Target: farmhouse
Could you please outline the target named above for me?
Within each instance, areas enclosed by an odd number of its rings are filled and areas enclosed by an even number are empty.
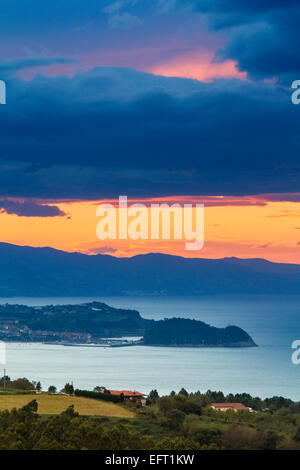
[[[239,411],[247,411],[251,412],[252,410],[251,408],[247,407],[241,403],[212,403],[211,406],[213,409],[221,411],[225,411],[232,410],[236,412]]]
[[[146,395],[142,393],[136,391],[120,390],[121,391],[115,390],[108,390],[111,395],[120,396],[122,395],[123,396],[125,400],[132,401],[140,402],[140,403],[144,404]],[[104,392],[102,391],[101,391],[102,393]]]

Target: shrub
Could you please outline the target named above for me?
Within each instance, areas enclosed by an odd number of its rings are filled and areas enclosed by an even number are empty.
[[[114,395],[113,395],[106,393],[102,393],[84,390],[76,389],[74,393],[75,393],[75,396],[79,396],[84,397],[91,398],[104,401],[108,401],[112,402],[117,403],[122,401],[121,397]]]

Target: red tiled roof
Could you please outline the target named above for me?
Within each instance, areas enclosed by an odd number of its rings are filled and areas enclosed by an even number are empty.
[[[119,395],[123,394],[125,398],[126,397],[144,397],[145,395],[145,394],[134,391],[122,390],[121,391],[115,390],[109,390],[110,394],[115,395]],[[101,391],[102,393],[104,392],[102,391]]]
[[[210,405],[216,408],[230,408],[238,410],[246,410],[250,409],[241,403],[213,403]]]

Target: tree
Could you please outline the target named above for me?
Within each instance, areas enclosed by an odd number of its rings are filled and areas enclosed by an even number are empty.
[[[23,390],[33,390],[35,387],[32,382],[31,382],[26,378],[19,378],[11,382],[10,383],[10,387],[14,389]]]
[[[173,399],[167,396],[162,396],[164,397],[159,398],[158,403],[157,401],[159,410],[163,415],[165,415],[174,408],[174,403]]]
[[[182,411],[174,409],[173,409],[166,414],[167,422],[168,427],[178,430],[182,427],[184,419],[185,419],[185,415]]]
[[[180,409],[185,413],[188,414],[202,415],[202,409],[200,405],[192,401],[186,400],[182,405]]]
[[[37,391],[40,391],[42,387],[41,384],[41,383],[42,382],[38,381],[35,388],[36,388]]]
[[[74,393],[74,389],[73,384],[67,383],[66,383],[63,390],[64,392],[70,395],[73,395]]]
[[[188,396],[188,392],[183,388],[179,391],[179,395],[183,395],[187,397]]]
[[[70,405],[66,410],[61,413],[61,416],[64,416],[70,418],[68,419],[72,419],[79,416],[79,413],[77,412],[75,412],[74,405]]]
[[[11,381],[10,377],[6,375],[7,376],[3,376],[0,380],[0,387],[3,387],[5,383],[6,385],[10,383]]]
[[[22,408],[23,410],[31,412],[37,412],[38,408],[38,404],[36,400],[34,399]]]
[[[50,385],[48,388],[48,393],[56,393],[57,389],[56,386]]]
[[[110,392],[106,387],[102,386],[96,386],[94,389],[95,392],[100,392],[110,394]]]
[[[156,389],[152,389],[148,396],[148,397],[150,400],[155,401],[159,398],[159,395]]]

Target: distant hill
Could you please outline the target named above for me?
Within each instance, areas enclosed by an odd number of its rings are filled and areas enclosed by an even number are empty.
[[[234,294],[300,294],[300,265],[274,263],[261,259],[241,259],[235,258],[213,259],[185,258],[162,254],[137,255],[131,258],[118,258],[107,255],[86,255],[78,253],[69,253],[49,248],[36,248],[0,243],[0,296],[86,296],[131,295],[191,295]]]
[[[217,328],[200,321],[180,318],[173,318],[154,322],[149,329],[146,329],[143,340],[145,345],[192,347],[191,346],[203,347],[212,346],[235,347],[254,347],[256,345],[250,336],[242,329],[236,326],[229,326],[225,328]]]

